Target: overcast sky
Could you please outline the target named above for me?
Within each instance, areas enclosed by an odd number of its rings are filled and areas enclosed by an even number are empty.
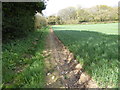
[[[60,10],[67,7],[71,6],[78,7],[76,6],[81,6],[83,8],[87,8],[97,5],[103,5],[114,6],[118,6],[118,3],[120,0],[50,0],[47,2],[47,6],[46,9],[42,11],[45,16],[49,16],[56,13]]]

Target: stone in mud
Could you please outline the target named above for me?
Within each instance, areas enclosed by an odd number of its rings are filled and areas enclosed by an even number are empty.
[[[74,74],[79,74],[77,73],[81,71],[77,70],[74,70]]]
[[[67,71],[64,73],[67,74],[69,72]]]
[[[58,65],[57,67],[58,71],[60,69]]]
[[[47,75],[50,75],[52,73],[47,73]]]
[[[60,73],[63,74],[64,74],[64,70],[63,72]]]
[[[52,76],[52,79],[56,78],[54,77],[56,76]]]
[[[75,63],[78,63],[77,60],[74,60]]]
[[[74,74],[74,71],[71,71],[65,75],[68,75],[66,76],[70,78],[74,76],[75,72]]]
[[[43,53],[47,53],[46,49],[45,51],[44,49]]]
[[[72,53],[70,53],[68,57],[68,59],[69,61],[73,59],[74,57]]]
[[[77,64],[75,67],[75,69],[82,69],[82,65],[81,64]]]
[[[83,72],[80,76],[79,83],[87,83],[90,79],[90,77],[89,76],[84,74]]]
[[[98,85],[92,80],[90,80],[86,86],[86,88],[98,88]]]

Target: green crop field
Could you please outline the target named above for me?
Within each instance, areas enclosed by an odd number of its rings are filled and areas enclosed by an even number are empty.
[[[104,87],[118,87],[118,66],[120,63],[118,60],[118,28],[117,23],[112,23],[110,24],[101,24],[83,25],[58,25],[52,26],[54,30],[55,33],[58,37],[64,44],[64,45],[68,47],[70,51],[74,53],[76,59],[80,62],[87,73],[97,82],[99,86]]]
[[[55,30],[73,30],[86,31],[95,31],[104,33],[109,34],[118,34],[118,23],[110,23],[108,24],[94,24],[88,25],[90,24],[86,25],[59,25],[53,26]]]

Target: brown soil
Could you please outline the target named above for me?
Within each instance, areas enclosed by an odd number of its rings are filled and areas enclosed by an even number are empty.
[[[64,46],[54,33],[52,29],[51,27],[50,32],[46,40],[46,50],[44,52],[44,56],[46,57],[45,61],[46,69],[46,88],[96,88],[98,87],[96,83],[92,80],[90,76],[86,74],[82,68],[81,64],[78,63],[77,60],[74,59],[74,55]]]

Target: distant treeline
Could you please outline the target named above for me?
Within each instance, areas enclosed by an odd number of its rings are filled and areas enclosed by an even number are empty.
[[[90,8],[83,8],[79,7],[77,8],[73,7],[69,7],[61,10],[57,13],[57,17],[56,15],[52,15],[48,17],[48,24],[77,24],[85,22],[101,22],[114,21],[118,21],[118,7],[112,7],[105,5],[97,5],[97,6]]]
[[[34,18],[35,20],[34,16],[36,11],[40,12],[40,14],[42,10],[46,8],[45,2],[43,0],[40,2],[3,2],[2,13],[3,19],[2,23],[2,27],[3,41],[5,40],[12,39],[16,39],[14,38],[18,37],[16,38],[25,36],[29,33],[28,32],[34,31],[35,22]]]

